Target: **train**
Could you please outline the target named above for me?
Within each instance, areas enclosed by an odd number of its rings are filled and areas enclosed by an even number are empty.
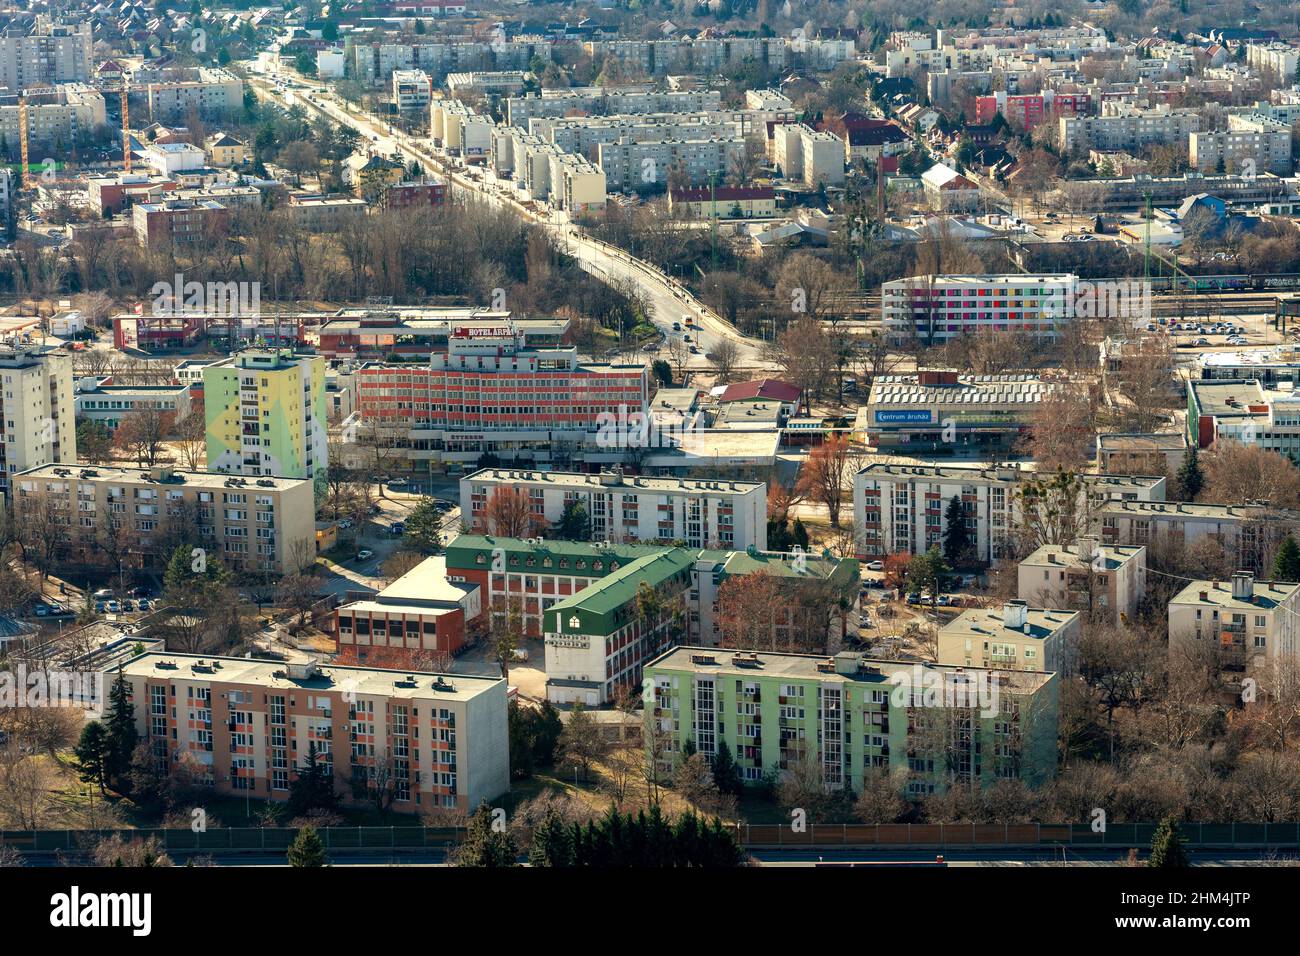
[[[1300,291],[1300,273],[1205,275],[1186,278],[1181,276],[1175,281],[1179,291],[1206,292],[1239,290],[1245,292]],[[1175,286],[1174,278],[1167,276],[1149,278],[1153,293],[1171,292]]]

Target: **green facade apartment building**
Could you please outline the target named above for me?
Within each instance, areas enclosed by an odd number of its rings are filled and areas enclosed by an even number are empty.
[[[914,797],[946,790],[952,784],[990,785],[999,778],[1014,778],[1034,787],[1055,776],[1058,703],[1057,677],[1052,672],[1000,671],[916,662],[871,660],[845,651],[832,657],[676,646],[646,665],[643,689],[647,723],[646,746],[667,773],[688,742],[711,758],[725,740],[747,785],[810,761],[820,764],[827,786],[861,791],[864,775],[870,768],[907,771],[906,793]]]

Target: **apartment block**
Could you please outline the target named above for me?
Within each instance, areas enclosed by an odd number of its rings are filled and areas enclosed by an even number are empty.
[[[613,702],[621,692],[628,693],[641,684],[644,665],[675,641],[685,606],[685,595],[690,585],[694,556],[688,549],[674,548],[638,558],[570,596],[561,598],[543,612],[547,700],[557,704],[582,704],[593,707]],[[656,595],[656,610],[647,614],[640,597],[647,587]]]
[[[1254,175],[1267,171],[1288,177],[1293,172],[1291,125],[1257,114],[1243,115],[1234,113],[1228,115],[1228,129],[1224,131],[1200,131],[1191,133],[1189,140],[1189,161],[1192,167],[1201,172],[1222,172]]]
[[[399,112],[410,112],[427,108],[432,100],[432,82],[430,77],[421,70],[395,70],[391,77],[391,95],[393,104]]]
[[[907,794],[914,797],[944,791],[954,785],[990,785],[998,779],[1017,779],[1035,787],[1055,777],[1058,697],[1056,674],[1026,671],[996,671],[941,665],[872,660],[848,651],[831,657],[676,646],[648,664],[645,670],[646,739],[651,755],[669,772],[688,745],[711,759],[726,742],[746,784],[759,784],[766,776],[814,764],[828,787],[861,791],[867,771],[905,772]],[[984,689],[987,706],[971,705],[979,687]]]
[[[998,331],[1012,331],[1044,339],[1055,339],[1061,326],[1074,316],[1078,276],[1069,274],[1011,275],[915,275],[882,283],[881,289],[883,327],[891,345],[901,347],[917,340],[938,345],[959,336]]]
[[[1096,116],[1059,116],[1059,142],[1064,153],[1085,152],[1093,150],[1134,152],[1148,146],[1188,143],[1189,136],[1200,129],[1200,114],[1194,110],[1159,108],[1147,109],[1117,106],[1111,112]]]
[[[150,119],[161,122],[181,121],[193,111],[206,118],[220,118],[242,111],[244,94],[243,80],[226,70],[208,67],[195,67],[184,72],[183,78],[151,82],[147,86],[147,106]]]
[[[183,754],[205,770],[199,782],[220,793],[287,801],[290,786],[314,746],[343,804],[373,804],[369,789],[392,786],[392,809],[406,814],[447,807],[470,812],[481,802],[494,799],[509,790],[509,768],[506,687],[503,679],[291,663],[151,652],[135,658],[118,671],[127,682],[140,738],[162,769],[174,766]]]
[[[707,185],[712,177],[721,182],[737,159],[745,154],[746,144],[741,138],[721,137],[632,141],[626,137],[619,142],[599,144],[597,164],[604,171],[608,190],[616,192],[666,186],[670,170],[680,170],[685,182],[695,187]]]
[[[805,126],[800,129],[803,181],[810,187],[843,184],[845,176],[845,146],[843,140],[831,132],[813,130]]]
[[[310,479],[324,473],[328,463],[324,359],[316,355],[303,355],[281,349],[250,348],[237,352],[229,361],[204,367],[203,373],[207,463],[210,470],[230,474]]]
[[[1246,48],[1246,64],[1257,72],[1267,72],[1275,74],[1283,84],[1291,83],[1296,76],[1297,66],[1300,61],[1300,49],[1284,43],[1247,43]]]
[[[39,347],[2,347],[0,353],[0,429],[0,493],[9,494],[11,477],[16,473],[48,464],[75,462],[77,457],[72,358],[62,350]]]
[[[656,92],[647,87],[617,88],[586,87],[577,89],[549,89],[536,93],[510,97],[504,103],[509,126],[527,129],[533,117],[557,118],[582,113],[598,116],[641,114],[716,112],[721,109],[721,93],[716,90],[705,90],[674,92],[668,91]]]
[[[132,207],[132,223],[136,241],[140,246],[152,250],[168,251],[178,247],[187,247],[202,243],[209,243],[224,235],[228,225],[229,211],[225,205],[212,199],[165,199],[158,202],[139,203]]]
[[[1207,646],[1213,648],[1221,655],[1220,662],[1227,669],[1257,672],[1265,666],[1289,665],[1297,662],[1297,621],[1300,617],[1300,584],[1258,580],[1248,571],[1234,573],[1230,582],[1203,580],[1192,581],[1168,603],[1169,653],[1190,653]]]
[[[166,559],[179,543],[204,548],[232,570],[284,574],[295,572],[315,558],[314,499],[312,481],[282,478],[242,479],[209,472],[50,464],[13,475],[14,508],[43,517],[51,512],[64,515],[68,534],[64,544],[72,558],[93,564],[106,559],[105,544],[111,534],[115,550],[126,561],[140,566]]]
[[[1230,566],[1262,574],[1269,570],[1277,549],[1288,533],[1294,533],[1300,538],[1300,514],[1259,504],[1238,505],[1130,500],[1111,500],[1096,509],[1103,543],[1147,547],[1153,552],[1176,557],[1208,540],[1221,547]]]
[[[1073,671],[1073,654],[1080,634],[1082,615],[1077,611],[1030,607],[1024,600],[1011,600],[1000,606],[968,609],[938,629],[937,661],[942,664],[1009,670],[1037,671],[1042,670],[1067,674]]]
[[[1023,483],[1035,475],[1014,465],[932,465],[874,462],[859,470],[853,481],[854,522],[858,530],[858,550],[862,556],[881,556],[894,553],[918,554],[942,543],[946,522],[946,510],[953,498],[959,499],[976,560],[990,563],[1015,555],[1023,514],[1020,496]],[[1088,502],[1079,505],[1103,513],[1128,505],[1140,506],[1148,502],[1165,503],[1165,476],[1085,475],[1081,477]]]
[[[86,84],[65,84],[50,90],[34,90],[27,93],[27,135],[31,145],[41,144],[48,149],[60,145],[66,148],[86,141],[104,127],[107,121],[103,94]],[[16,147],[21,138],[19,96],[14,94],[0,96],[0,136]]]
[[[1080,611],[1086,615],[1116,621],[1134,618],[1140,601],[1146,590],[1147,548],[1104,544],[1101,539],[1084,535],[1075,543],[1043,545],[1021,561],[1018,567],[1018,597],[1037,606]]]
[[[16,30],[0,37],[0,86],[13,91],[62,83],[89,83],[93,76],[93,37],[91,23],[56,23],[43,15],[37,17],[34,28],[25,35]]]
[[[600,449],[601,429],[606,421],[621,421],[645,411],[649,393],[647,369],[640,365],[583,364],[573,347],[529,347],[526,332],[508,320],[457,324],[451,329],[446,352],[434,352],[424,366],[366,364],[358,371],[357,409],[366,421],[394,435],[412,463],[440,461],[474,462],[485,451],[550,460],[561,447],[576,452],[585,446],[617,458],[619,448]]]
[[[1096,463],[1099,471],[1108,474],[1153,475],[1172,474],[1179,467],[1186,451],[1186,436],[1180,432],[1165,433],[1100,433],[1097,437]]]

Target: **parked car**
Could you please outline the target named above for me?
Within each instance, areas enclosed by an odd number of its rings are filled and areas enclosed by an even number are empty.
[[[104,588],[94,591],[92,597],[97,600],[106,600],[112,597],[114,593],[113,589],[109,588]]]
[[[866,569],[872,571],[883,571],[883,561],[877,560],[866,563]]]
[[[356,559],[359,563],[373,558],[374,552],[369,549],[362,549],[356,554]]]
[[[106,612],[107,608],[106,602],[102,601],[97,601],[94,606],[96,613],[102,614]]]
[[[122,609],[121,604],[115,600],[106,601],[106,609],[108,613],[120,613]]]
[[[147,598],[141,598],[137,603],[139,611],[144,612],[150,611],[155,607],[154,603]]]
[[[388,483],[390,487],[406,487],[409,483],[407,479],[399,477],[393,479]]]
[[[401,521],[390,523],[390,533],[394,535],[401,535],[405,533],[406,528],[405,523]]]

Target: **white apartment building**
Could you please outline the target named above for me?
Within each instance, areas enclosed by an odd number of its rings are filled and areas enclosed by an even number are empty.
[[[111,532],[122,560],[142,564],[148,558],[165,561],[177,544],[186,543],[205,549],[232,570],[284,574],[296,572],[315,559],[315,507],[313,483],[308,479],[269,478],[247,479],[206,472],[190,472],[161,467],[151,469],[50,464],[11,476],[16,511],[50,508],[67,516],[68,539],[66,544],[75,559],[90,563],[105,559],[104,539]]]
[[[939,345],[955,337],[993,331],[1013,331],[1044,339],[1056,338],[1060,324],[1074,316],[1078,277],[1072,274],[1046,274],[1038,275],[926,275],[892,280],[881,284],[883,330],[892,345],[901,347],[916,339]]]
[[[430,76],[420,70],[395,70],[391,77],[391,93],[393,102],[398,112],[408,112],[427,108],[432,101]]]
[[[192,111],[197,111],[200,116],[219,118],[243,110],[244,83],[241,79],[223,68],[197,67],[185,71],[182,79],[150,82],[147,87],[147,106],[150,119],[163,122],[183,120]]]
[[[996,607],[968,609],[939,629],[936,661],[941,664],[1011,670],[1060,672],[1072,669],[1073,648],[1079,637],[1082,615],[1077,611],[1029,607],[1026,601],[1016,599]]]
[[[500,529],[488,526],[488,503],[498,488],[511,488],[527,493],[536,530],[559,522],[567,502],[582,504],[591,520],[593,540],[619,542],[682,542],[690,548],[767,549],[766,484],[757,482],[625,476],[620,468],[598,474],[526,471],[492,468],[475,472],[460,480],[460,499],[464,520],[477,532],[500,533]]]
[[[1189,138],[1189,163],[1198,171],[1207,173],[1219,171],[1249,175],[1267,172],[1288,176],[1293,172],[1291,126],[1259,114],[1233,114],[1228,115],[1228,131],[1192,132]]]
[[[64,84],[52,90],[33,91],[27,94],[28,130],[29,143],[53,147],[57,142],[69,147],[93,135],[107,123],[104,96],[92,87],[82,84]],[[6,95],[0,101],[0,133],[11,145],[20,142],[20,106],[16,95]]]
[[[954,497],[960,499],[976,559],[988,563],[1013,555],[1016,535],[1022,521],[1022,509],[1018,497],[1022,484],[1034,474],[1012,464],[992,467],[873,462],[854,475],[853,488],[854,523],[858,534],[858,555],[868,558],[896,553],[919,554],[941,543],[946,526],[946,510]],[[1163,502],[1166,495],[1164,476],[1089,475],[1083,478],[1094,509],[1131,502]]]
[[[72,365],[71,356],[64,351],[34,347],[0,347],[0,493],[8,495],[12,476],[16,473],[47,464],[75,462],[77,458]]]
[[[563,117],[567,115],[586,114],[606,116],[658,113],[694,113],[721,110],[721,93],[717,90],[670,91],[655,92],[647,87],[621,87],[615,88],[588,87],[544,90],[540,93],[507,98],[505,104],[508,125],[526,129],[533,117]]]
[[[843,184],[845,177],[845,148],[844,141],[829,131],[816,131],[806,126],[801,126],[800,130],[803,182],[810,187]]]
[[[1195,110],[1167,108],[1142,109],[1123,104],[1112,108],[1112,112],[1097,116],[1062,116],[1058,118],[1060,147],[1064,153],[1085,153],[1090,150],[1134,152],[1148,146],[1187,143],[1191,134],[1199,130],[1200,116]]]
[[[1168,603],[1169,646],[1171,654],[1210,644],[1217,647],[1227,668],[1256,671],[1265,665],[1293,664],[1297,662],[1297,621],[1300,617],[1300,584],[1257,580],[1250,572],[1236,572],[1230,582],[1203,580],[1192,581]]]
[[[329,49],[320,49],[316,53],[317,76],[323,80],[343,79],[346,73],[346,54],[342,48],[331,48]]]
[[[1246,47],[1246,60],[1247,66],[1258,72],[1269,72],[1275,74],[1285,83],[1292,82],[1296,76],[1297,66],[1300,61],[1300,49],[1284,43],[1249,43]]]
[[[24,35],[15,30],[9,35],[0,36],[0,86],[12,91],[61,83],[90,82],[93,74],[93,44],[92,27],[89,22],[74,24],[56,24],[41,14],[33,31]]]
[[[1146,592],[1147,548],[1102,544],[1098,538],[1083,535],[1075,543],[1044,545],[1023,559],[1018,566],[1018,597],[1036,606],[1074,610],[1119,622],[1123,618],[1133,620],[1141,598]]]
[[[711,176],[721,183],[737,158],[744,155],[747,146],[743,140],[723,137],[711,137],[701,139],[632,141],[625,139],[617,143],[599,144],[597,163],[605,173],[608,190],[613,192],[666,185],[670,170],[680,168],[690,186],[708,185]]]

